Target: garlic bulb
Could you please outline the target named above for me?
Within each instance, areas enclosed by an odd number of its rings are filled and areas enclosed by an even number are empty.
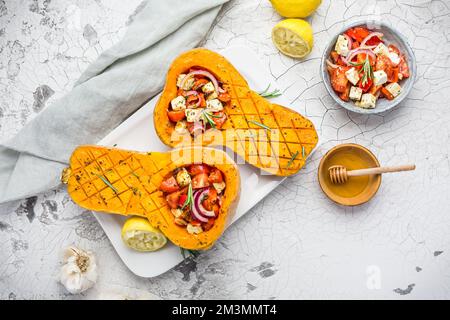
[[[90,288],[96,283],[97,275],[95,257],[92,252],[82,250],[73,246],[66,248],[64,255],[64,264],[61,269],[60,277],[60,281],[71,294],[77,294],[85,291]]]

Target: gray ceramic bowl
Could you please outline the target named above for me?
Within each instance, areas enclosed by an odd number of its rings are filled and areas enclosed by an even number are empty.
[[[348,25],[335,35],[324,51],[321,62],[321,73],[322,79],[328,92],[339,105],[350,111],[362,114],[375,114],[385,112],[397,106],[408,94],[412,88],[416,77],[416,60],[413,52],[405,37],[391,27],[382,22],[365,20],[366,21],[359,21]],[[338,36],[350,28],[357,26],[364,26],[374,31],[378,31],[384,33],[384,39],[386,44],[393,44],[397,46],[401,52],[405,54],[406,56],[410,71],[410,77],[402,80],[399,83],[403,89],[400,95],[393,100],[379,99],[374,109],[366,109],[358,107],[352,101],[346,102],[340,99],[331,86],[330,79],[326,66],[326,61],[330,56],[331,51],[333,50]]]

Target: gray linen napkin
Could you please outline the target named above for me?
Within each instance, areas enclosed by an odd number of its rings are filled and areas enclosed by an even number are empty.
[[[25,198],[58,186],[61,171],[67,164],[71,153],[77,145],[95,143],[101,139],[139,107],[162,89],[169,64],[180,53],[196,46],[206,34],[218,13],[222,4],[229,0],[149,0],[141,11],[137,14],[122,40],[116,45],[102,54],[82,75],[71,92],[45,109],[22,129],[14,138],[0,145],[0,203]]]

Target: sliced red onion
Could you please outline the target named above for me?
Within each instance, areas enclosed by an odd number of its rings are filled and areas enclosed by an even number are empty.
[[[367,36],[363,40],[360,45],[361,47],[365,47],[366,42],[371,39],[371,38],[375,36],[379,38],[381,40],[382,37],[384,36],[383,33],[379,32],[373,32],[371,33]]]
[[[370,50],[366,49],[361,49],[359,48],[351,51],[350,52],[346,58],[342,58],[344,62],[348,65],[351,65],[351,63],[350,63],[352,60],[357,54],[364,53],[367,55],[368,55],[374,59],[376,59],[376,56],[374,52]]]
[[[328,66],[334,69],[334,68],[338,68],[338,65],[334,64],[328,59],[327,58],[326,62]]]
[[[352,50],[353,40],[352,41],[351,37],[344,33],[343,36],[347,39],[348,43],[348,49],[351,50]]]
[[[194,194],[194,203],[193,210],[195,209],[199,214],[205,218],[208,217],[215,217],[215,215],[214,211],[210,211],[205,209],[201,203],[204,196],[204,195],[208,194],[208,188],[203,188],[205,189],[200,189],[195,191]]]
[[[187,96],[194,95],[198,96],[199,95],[197,91],[193,90],[189,91],[188,91],[184,94]],[[198,100],[194,105],[196,108],[200,106],[201,102],[200,98],[198,98]]]
[[[194,95],[198,95],[198,92],[194,90],[189,90],[191,91],[188,91],[184,94],[187,96]]]
[[[210,72],[203,70],[196,70],[187,74],[183,79],[180,84],[180,87],[183,88],[186,81],[191,77],[195,75],[201,75],[205,76],[210,79],[213,84],[215,88],[216,92],[224,92],[224,90],[220,88],[217,80],[214,75],[213,76]]]
[[[191,127],[190,133],[195,136],[204,132],[205,130],[203,122],[199,121],[195,121],[192,128]]]

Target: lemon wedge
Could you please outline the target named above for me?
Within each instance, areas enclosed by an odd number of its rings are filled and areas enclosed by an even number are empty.
[[[285,55],[295,58],[303,58],[311,52],[313,45],[313,31],[309,23],[301,19],[287,19],[278,23],[272,30],[272,40],[275,46]]]
[[[318,8],[321,3],[321,0],[270,0],[275,10],[282,16],[288,18],[304,18],[310,15]]]
[[[127,246],[135,250],[145,252],[155,251],[163,247],[167,242],[166,237],[157,229],[152,226],[147,219],[139,217],[130,217],[125,223],[122,229],[121,235],[124,242]]]

